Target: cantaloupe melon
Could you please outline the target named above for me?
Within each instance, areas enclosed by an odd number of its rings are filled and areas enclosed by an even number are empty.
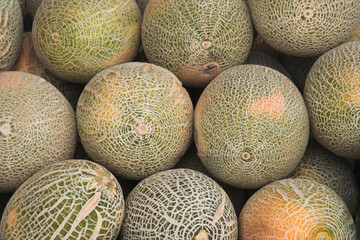
[[[42,168],[52,163],[59,161],[68,159],[73,157],[76,145],[76,129],[75,114],[70,104],[56,88],[44,79],[32,74],[13,71],[15,72],[4,72],[0,74],[0,182],[0,192],[14,191],[18,187],[28,178]]]
[[[33,33],[34,49],[37,55],[46,68],[61,79],[72,82],[79,83],[86,83],[96,74],[102,70],[115,65],[133,60],[137,54],[140,43],[141,14],[135,0],[103,0],[95,1],[81,0],[77,1],[67,0],[58,1],[48,0],[43,0],[36,13],[32,29]]]
[[[157,0],[149,2],[144,13],[142,28],[142,41],[145,54],[150,62],[168,69],[172,72],[183,82],[185,86],[196,87],[204,87],[216,76],[221,72],[228,68],[244,62],[250,50],[253,36],[252,26],[248,10],[243,0],[215,0],[210,2],[206,0],[190,0],[186,1],[172,0]]]
[[[329,187],[337,193],[344,201],[352,214],[354,214],[358,203],[359,191],[357,186],[356,177],[346,159],[337,156],[322,147],[316,141],[310,141],[306,151],[300,163],[294,171],[288,176],[292,178],[304,178],[317,181]]]
[[[281,0],[268,1],[250,0],[248,1],[252,19],[255,27],[258,32],[270,46],[281,52],[289,55],[305,57],[316,56],[321,54],[335,47],[348,39],[354,30],[360,19],[360,1],[356,0],[319,0],[305,1],[291,0],[287,1]]]
[[[2,240],[39,239],[46,239],[50,240],[61,239],[67,240],[72,239],[90,240],[103,239],[115,240],[119,232],[124,216],[125,211],[124,206],[124,200],[121,187],[113,175],[106,169],[100,165],[86,160],[66,160],[46,167],[38,172],[24,183],[13,195],[7,205],[1,220],[0,227],[0,237]]]
[[[185,168],[183,169],[174,169],[160,172],[148,177],[140,182],[133,190],[128,197],[125,205],[126,213],[121,234],[121,239],[126,240],[130,240],[139,239],[143,240],[166,239],[180,239],[207,240],[213,239],[230,240],[236,240],[238,235],[237,218],[233,206],[224,190],[214,180],[199,172]]]
[[[199,156],[203,164],[214,176],[231,185],[243,188],[257,188],[276,180],[287,176],[299,163],[305,151],[309,135],[309,123],[307,111],[302,96],[294,84],[284,75],[270,68],[257,65],[239,65],[223,72],[206,87],[196,106],[194,118],[195,140]]]
[[[360,158],[360,88],[360,42],[351,42],[342,45],[322,55],[315,63],[311,69],[305,83],[304,97],[309,113],[312,133],[317,141],[326,148],[337,155],[347,158]]]
[[[82,143],[86,151],[93,160],[101,163],[113,172],[117,176],[133,180],[139,180],[158,171],[164,170],[173,167],[185,152],[190,143],[192,137],[193,119],[193,107],[190,97],[174,74],[163,68],[147,63],[132,62],[115,66],[99,73],[87,84],[79,99],[76,112],[77,116],[78,130]]]
[[[11,69],[17,58],[19,54],[21,46],[21,38],[23,31],[23,21],[21,9],[18,0],[2,0],[0,6],[0,72],[7,71]]]
[[[242,240],[267,239],[288,240],[336,240],[356,240],[356,234],[354,221],[346,205],[338,195],[332,190],[326,186],[312,180],[304,179],[284,179],[269,184],[257,191],[248,201],[245,205],[239,217],[239,238]]]

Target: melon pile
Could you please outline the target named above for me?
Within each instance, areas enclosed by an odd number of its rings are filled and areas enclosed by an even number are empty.
[[[63,239],[96,240],[154,240],[158,239],[225,240],[281,239],[286,240],[354,240],[360,238],[360,205],[359,197],[360,175],[360,0],[350,0],[266,1],[254,0],[0,0],[0,240],[56,240]]]

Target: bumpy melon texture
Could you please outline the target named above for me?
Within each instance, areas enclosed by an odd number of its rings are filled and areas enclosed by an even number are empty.
[[[214,176],[231,185],[243,188],[256,188],[278,179],[286,176],[294,169],[301,159],[305,151],[309,135],[309,124],[307,111],[301,95],[293,83],[281,73],[267,67],[256,65],[239,65],[223,72],[208,85],[202,94],[196,106],[195,113],[195,140],[199,156],[204,165]]]
[[[144,51],[149,61],[157,65],[167,68],[177,76],[185,85],[193,87],[202,87],[209,83],[213,78],[225,69],[244,62],[248,53],[249,53],[252,41],[252,26],[248,10],[243,0],[219,0],[211,1],[210,5],[208,0],[190,0],[186,1],[172,0],[158,0],[154,1],[150,1],[145,10],[142,27],[142,39]]]
[[[59,91],[55,87],[45,80],[35,75],[19,72],[4,72],[0,74],[0,187],[0,192],[7,191],[13,191],[29,177],[45,166],[58,161],[68,159],[73,157],[76,145],[76,129],[75,114],[69,103]]]
[[[138,180],[158,171],[173,167],[189,146],[192,135],[193,119],[193,105],[187,92],[182,86],[180,81],[172,73],[165,69],[148,63],[125,63],[105,70],[95,76],[86,86],[79,99],[76,113],[79,133],[81,140],[86,151],[92,159],[103,164],[117,175],[127,179]]]
[[[290,240],[302,240],[306,239],[317,240],[356,240],[355,226],[353,219],[345,204],[337,194],[329,188],[315,181],[304,179],[284,179],[269,184],[257,191],[248,201],[245,205],[239,217],[239,239],[244,240],[265,239]]]
[[[82,83],[88,82],[95,74],[109,67],[134,59],[139,47],[140,39],[141,13],[134,0],[82,0],[78,1],[66,0],[58,1],[48,0],[44,0],[38,9],[33,24],[33,34],[34,48],[36,53],[46,68],[60,78],[71,82]]]
[[[67,160],[62,162],[56,163],[41,170],[23,184],[14,194],[8,203],[5,210],[0,223],[0,236],[2,240],[37,239],[46,239],[50,240],[65,239],[72,239],[87,240],[100,239],[115,240],[119,232],[124,215],[124,200],[121,187],[114,176],[107,170],[103,167],[95,163],[85,160]]]
[[[281,0],[266,1],[260,0],[250,0],[248,1],[253,22],[256,29],[268,44],[277,50],[286,54],[302,57],[316,56],[325,52],[338,45],[349,38],[360,19],[360,1],[356,0],[314,0],[310,1],[288,0],[287,1]]]
[[[176,169],[157,173],[143,180],[135,187],[126,200],[126,213],[121,234],[121,239],[126,240],[140,239],[145,240],[168,239],[182,239],[205,240],[215,239],[230,240],[236,240],[238,235],[237,220],[233,206],[224,190],[214,181],[205,175],[196,171],[188,169]]]
[[[348,158],[360,158],[360,56],[360,42],[350,42],[342,45],[322,55],[315,63],[311,69],[305,83],[304,96],[309,112],[312,132],[317,141],[326,148],[337,155]]]
[[[2,0],[0,6],[0,72],[6,71],[10,70],[15,62],[20,51],[21,45],[21,38],[23,31],[23,25],[22,14],[20,6],[18,0]]]

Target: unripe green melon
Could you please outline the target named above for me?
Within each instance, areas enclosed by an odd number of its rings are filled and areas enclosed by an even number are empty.
[[[309,111],[312,132],[316,140],[327,149],[339,156],[347,158],[360,158],[360,92],[359,88],[360,82],[360,42],[351,42],[342,45],[322,55],[315,63],[311,69],[305,83],[304,98]]]
[[[199,172],[189,169],[173,169],[157,173],[144,179],[135,187],[126,200],[126,213],[121,234],[122,240],[130,240],[139,239],[143,240],[166,239],[176,239],[209,240],[213,239],[230,240],[236,240],[238,235],[237,218],[232,203],[225,192],[214,180]]]
[[[0,72],[7,71],[11,69],[17,58],[19,54],[21,46],[21,39],[23,32],[23,21],[21,9],[18,0],[1,0],[0,9]]]
[[[317,181],[329,187],[337,193],[344,201],[348,207],[351,213],[355,213],[358,202],[359,192],[355,175],[352,170],[346,159],[337,156],[322,147],[314,141],[310,141],[306,151],[300,163],[294,171],[288,176],[292,178],[303,178]]]
[[[29,179],[14,193],[7,205],[2,216],[0,227],[0,237],[2,240],[39,239],[57,240],[58,239],[67,239],[93,240],[98,239],[115,240],[119,232],[125,213],[123,196],[121,187],[114,176],[106,169],[102,166],[86,160],[68,160],[53,164],[44,168]]]
[[[239,217],[239,239],[243,240],[266,239],[289,240],[356,240],[356,234],[354,221],[346,205],[338,195],[328,187],[315,181],[306,179],[283,179],[269,184],[257,191],[248,201],[245,205]]]
[[[313,0],[309,1],[287,0],[289,1],[279,0],[268,1],[260,0],[249,0],[248,2],[253,22],[256,29],[268,44],[279,51],[289,55],[305,57],[316,56],[321,54],[335,47],[350,37],[360,19],[360,1],[356,0]]]
[[[75,115],[74,111],[69,103],[59,91],[51,84],[45,80],[33,74],[13,71],[15,72],[4,72],[0,74],[0,182],[0,192],[14,191],[18,187],[27,179],[43,167],[55,162],[68,159],[73,157],[76,145],[76,128]]]
[[[163,68],[151,64],[132,62],[112,67],[97,74],[86,86],[79,99],[76,113],[77,115],[78,131],[83,145],[86,151],[93,160],[101,163],[118,176],[133,180],[139,180],[156,172],[173,167],[189,146],[192,135],[193,121],[193,107],[190,97],[174,74]]]
[[[210,83],[205,89],[196,105],[194,122],[195,132],[195,140],[199,156],[204,165],[214,176],[231,185],[243,188],[257,188],[288,175],[299,163],[305,151],[309,135],[309,123],[307,111],[302,96],[294,84],[285,75],[267,67],[256,65],[239,65],[223,72]]]
[[[168,69],[172,72],[183,82],[185,86],[196,87],[203,87],[209,83],[213,78],[226,69],[244,62],[250,50],[253,36],[252,26],[248,10],[243,0],[219,0],[211,1],[210,5],[208,0],[190,0],[186,1],[172,0],[158,0],[154,1],[150,1],[146,8],[143,19],[142,30],[142,41],[145,54],[150,62]]]
[[[137,54],[140,42],[141,13],[134,0],[103,0],[95,1],[81,0],[77,1],[67,0],[56,1],[50,0],[44,0],[38,9],[34,19],[33,28],[33,32],[34,50],[45,67],[58,77],[64,80],[77,83],[83,83],[87,82],[97,73],[109,67],[125,62],[133,60]]]

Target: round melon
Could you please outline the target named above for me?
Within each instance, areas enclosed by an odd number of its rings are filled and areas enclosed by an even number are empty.
[[[303,178],[313,180],[323,184],[329,187],[337,193],[344,201],[352,214],[355,213],[358,202],[359,192],[355,175],[352,170],[346,159],[337,156],[322,147],[314,141],[310,141],[306,151],[300,163],[294,171],[288,176],[292,178]]]
[[[13,71],[0,73],[0,180],[0,192],[6,192],[13,191],[23,183],[28,178],[42,168],[55,162],[68,159],[73,157],[76,145],[76,121],[74,111],[69,103],[59,91],[55,87],[45,80],[33,74]]]
[[[132,62],[112,67],[97,74],[86,86],[79,99],[76,113],[77,115],[78,131],[83,145],[86,151],[93,160],[101,163],[118,176],[132,180],[139,180],[156,172],[173,167],[183,155],[188,147],[192,138],[193,118],[193,107],[190,97],[174,74],[163,68],[147,63]]]
[[[121,187],[115,177],[106,169],[102,166],[86,160],[66,160],[46,167],[34,175],[23,184],[13,195],[7,205],[2,216],[0,227],[0,239],[5,240],[36,239],[88,239],[90,240],[101,239],[115,240],[119,232],[125,213],[123,196]]]
[[[79,83],[86,83],[96,74],[101,71],[115,65],[133,60],[137,54],[140,42],[141,13],[134,0],[105,0],[93,1],[81,0],[77,1],[67,0],[58,1],[48,0],[43,0],[36,13],[32,29],[33,33],[34,49],[37,55],[46,68],[61,79],[72,82]]]
[[[219,0],[211,1],[211,5],[207,0],[190,0],[186,1],[172,0],[158,0],[154,1],[150,1],[146,8],[143,19],[142,30],[142,41],[145,54],[150,62],[163,67],[171,71],[183,82],[185,86],[196,87],[204,87],[216,76],[225,69],[240,64],[244,62],[250,50],[253,36],[252,26],[249,13],[243,0]]]
[[[322,55],[315,63],[311,69],[305,83],[304,98],[309,111],[312,132],[316,140],[327,149],[339,156],[347,158],[360,158],[360,92],[359,88],[360,82],[360,42],[351,42],[342,45]]]
[[[248,1],[252,19],[255,27],[258,32],[270,46],[283,53],[294,56],[303,57],[317,56],[335,47],[348,39],[354,30],[360,19],[360,1],[356,0],[319,0],[305,1],[291,0],[287,1],[281,0],[268,1],[250,0]]]
[[[139,239],[143,240],[164,239],[182,239],[205,240],[215,239],[228,240],[236,240],[238,236],[237,218],[232,203],[225,192],[214,180],[199,172],[188,169],[174,169],[157,173],[143,180],[135,187],[126,200],[126,213],[121,234],[121,239],[126,240],[130,240]]]
[[[356,234],[354,221],[346,205],[338,195],[332,190],[326,186],[315,181],[306,179],[283,179],[267,185],[255,193],[248,201],[245,205],[239,217],[239,238],[242,240],[265,239],[290,240],[300,239],[323,240],[333,240],[337,239],[356,240]]]
[[[294,84],[285,76],[277,71],[267,67],[256,65],[239,65],[223,72],[206,87],[196,106],[194,118],[195,140],[200,159],[207,169],[216,177],[227,184],[243,188],[257,188],[288,175],[299,163],[305,151],[309,135],[309,123],[307,111],[302,96]]]
[[[69,82],[64,81],[58,78],[47,70],[39,61],[33,48],[32,34],[31,32],[27,32],[23,34],[22,50],[21,48],[20,54],[11,71],[18,71],[30,73],[39,76],[43,78],[55,86],[64,96],[70,103],[74,110],[77,104],[78,99],[84,87],[84,84],[77,84]]]
[[[18,0],[2,0],[0,7],[0,72],[7,71],[11,69],[17,58],[19,54],[21,46],[21,39],[23,32],[23,21],[21,9]]]

